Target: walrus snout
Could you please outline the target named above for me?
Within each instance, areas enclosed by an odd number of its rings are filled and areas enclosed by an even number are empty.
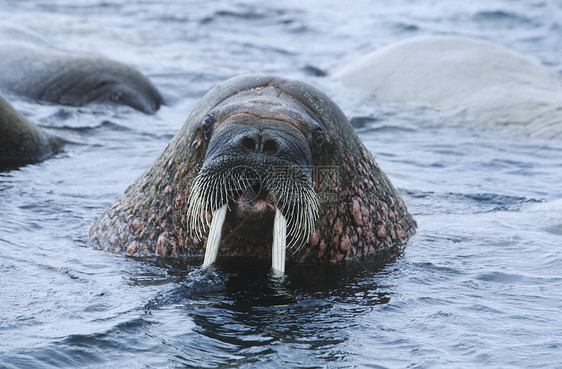
[[[307,125],[298,125],[281,119],[273,112],[256,109],[258,114],[236,114],[222,118],[220,110],[212,114],[213,119],[205,118],[200,125],[205,138],[209,140],[205,159],[192,189],[188,214],[191,230],[196,232],[201,239],[207,226],[209,230],[204,266],[214,261],[223,229],[231,235],[248,241],[274,238],[272,255],[277,255],[274,269],[283,270],[285,248],[301,247],[314,230],[314,225],[318,215],[318,199],[313,188],[311,143],[307,139]],[[212,213],[212,224],[208,221]]]
[[[253,158],[253,160],[260,160],[264,161],[277,160],[287,161],[286,165],[310,166],[312,162],[309,144],[299,134],[288,131],[282,131],[278,129],[272,129],[259,127],[252,127],[242,126],[234,129],[234,139],[228,144],[232,145],[231,150],[241,156]]]
[[[244,150],[248,153],[252,153],[275,154],[278,150],[280,145],[279,143],[279,139],[272,134],[268,131],[263,132],[255,130],[254,132],[250,133],[242,134],[239,138],[237,144]]]

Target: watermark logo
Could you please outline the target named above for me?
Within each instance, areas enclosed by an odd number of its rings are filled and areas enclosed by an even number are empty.
[[[291,183],[297,184],[303,182],[303,176],[309,175],[314,185],[317,198],[320,203],[339,202],[338,193],[340,185],[339,171],[337,166],[327,166],[297,167],[289,165],[269,166],[265,171],[259,170],[251,166],[245,165],[239,165],[229,169],[227,176],[228,180],[227,191],[242,195],[246,200],[251,201],[257,199],[265,188],[265,180],[267,179],[271,188],[273,182],[277,181],[281,184],[278,189],[282,191],[290,191],[294,189],[290,187]],[[268,192],[268,200],[273,201],[272,194]],[[286,195],[285,200],[291,197]],[[285,188],[286,184],[290,186]]]

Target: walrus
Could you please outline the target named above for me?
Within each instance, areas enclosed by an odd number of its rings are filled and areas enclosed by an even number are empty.
[[[180,256],[204,256],[203,266],[209,266],[220,255],[271,258],[273,269],[283,272],[286,260],[298,262],[336,262],[374,254],[400,246],[415,232],[416,222],[390,181],[360,140],[341,110],[327,95],[305,83],[273,76],[245,75],[227,80],[209,91],[200,101],[179,131],[148,170],[132,183],[120,197],[95,221],[90,231],[90,239],[101,249],[133,255]]]
[[[4,97],[0,95],[0,171],[15,168],[27,164],[39,162],[46,159],[60,151],[64,141],[47,133],[27,118],[11,105]]]
[[[367,94],[372,93],[381,100],[418,103],[428,106],[456,111],[478,121],[494,123],[508,126],[525,136],[545,138],[562,138],[562,80],[560,76],[532,58],[488,41],[458,36],[424,36],[405,39],[379,49],[332,73],[331,77],[342,82],[347,86]]]
[[[51,50],[31,43],[10,41],[0,43],[0,90],[43,101],[72,106],[82,106],[93,103],[127,105],[148,114],[154,114],[163,102],[161,95],[154,85],[143,75],[135,69],[125,64],[105,58],[75,56],[59,51]]]

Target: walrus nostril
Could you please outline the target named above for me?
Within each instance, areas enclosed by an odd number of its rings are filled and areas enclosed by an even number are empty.
[[[256,141],[250,137],[246,136],[244,137],[243,137],[240,143],[240,145],[246,152],[250,153],[255,152],[257,148]]]
[[[279,145],[275,139],[269,138],[266,139],[259,133],[254,136],[250,135],[245,135],[239,140],[239,145],[245,152],[250,153],[255,153],[272,154],[276,153],[279,149]]]
[[[263,153],[266,154],[273,154],[277,152],[278,150],[278,143],[271,139],[268,140],[266,140],[263,144]]]

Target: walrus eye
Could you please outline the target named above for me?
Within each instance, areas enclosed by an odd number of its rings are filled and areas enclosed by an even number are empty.
[[[317,127],[313,133],[312,134],[312,142],[313,146],[315,149],[319,149],[325,141],[325,137],[324,133],[320,127]]]
[[[110,95],[110,100],[113,102],[117,102],[117,103],[122,101],[123,97],[123,93],[120,91],[116,91]]]
[[[212,132],[212,130],[216,121],[214,117],[211,115],[207,115],[204,119],[201,124],[201,129],[206,140],[208,140]]]

